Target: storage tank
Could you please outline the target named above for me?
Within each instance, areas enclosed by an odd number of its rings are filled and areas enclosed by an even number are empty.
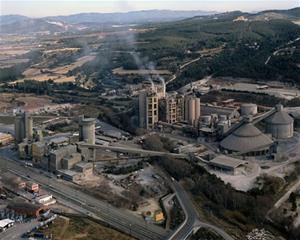
[[[241,114],[242,116],[255,115],[258,113],[257,106],[256,104],[246,103],[244,104],[242,104],[240,108],[241,112]]]
[[[95,119],[93,118],[83,118],[85,119],[81,119],[79,125],[79,139],[80,141],[84,141],[90,144],[95,144]]]
[[[285,139],[293,137],[294,127],[294,120],[288,113],[283,110],[283,106],[279,104],[279,105],[276,106],[276,112],[270,116],[265,120],[266,124],[266,132],[272,134],[272,137],[278,139]]]

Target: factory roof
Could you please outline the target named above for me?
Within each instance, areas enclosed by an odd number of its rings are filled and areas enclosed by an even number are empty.
[[[247,162],[241,160],[226,156],[222,155],[218,156],[217,157],[210,161],[210,164],[217,166],[223,166],[232,168],[236,168],[247,163]]]
[[[239,117],[240,114],[238,113],[237,109],[228,107],[215,106],[204,104],[202,105],[201,106],[201,115],[212,115],[210,114],[226,115],[228,117]]]
[[[265,121],[270,124],[292,124],[294,121],[294,119],[286,112],[282,110],[276,112],[267,118]]]
[[[59,144],[64,142],[68,142],[70,140],[68,138],[63,136],[59,136],[59,137],[52,138],[50,141],[50,143]]]
[[[77,175],[79,175],[79,173],[75,171],[71,170],[67,170],[66,168],[66,170],[60,169],[58,172],[65,175],[73,177]]]
[[[264,134],[258,129],[250,122],[249,122],[242,125],[231,134],[221,141],[220,144],[222,148],[238,152],[246,152],[257,151],[269,148],[269,147],[273,142],[269,137]]]

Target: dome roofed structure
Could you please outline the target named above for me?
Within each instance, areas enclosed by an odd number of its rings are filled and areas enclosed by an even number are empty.
[[[273,142],[268,136],[264,134],[257,128],[252,124],[251,119],[250,119],[238,128],[231,134],[221,141],[220,144],[221,148],[228,151],[230,153],[237,152],[248,155],[262,155],[268,153],[269,149]]]

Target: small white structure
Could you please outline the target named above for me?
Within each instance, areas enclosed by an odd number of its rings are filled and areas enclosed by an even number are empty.
[[[0,220],[0,232],[4,231],[9,228],[13,226],[14,225],[14,221],[10,219],[2,219],[4,220]]]
[[[49,195],[45,194],[47,195],[42,195],[36,198],[35,199],[36,203],[43,204],[41,205],[48,206],[56,203],[56,201],[53,197],[52,195]]]

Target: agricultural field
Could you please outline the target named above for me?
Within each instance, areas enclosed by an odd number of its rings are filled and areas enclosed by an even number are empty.
[[[58,217],[49,227],[43,231],[46,235],[52,235],[53,239],[58,240],[71,240],[75,239],[80,240],[109,240],[107,239],[114,240],[133,240],[133,238],[119,232],[110,228],[104,226],[89,219],[82,217],[72,216],[70,217]]]

